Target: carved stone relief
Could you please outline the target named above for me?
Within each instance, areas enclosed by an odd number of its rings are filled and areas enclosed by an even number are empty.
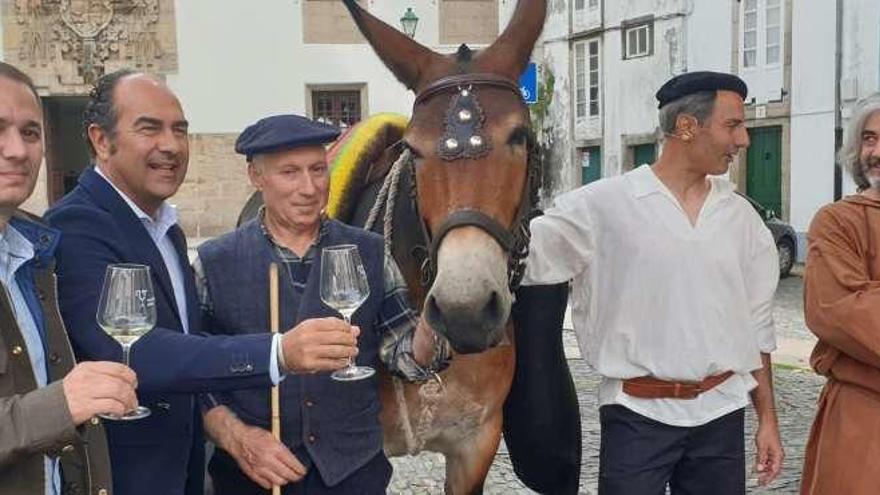
[[[177,71],[176,34],[173,0],[1,0],[5,59],[28,72],[40,87],[57,94],[81,94],[95,80],[103,74],[125,67],[163,74]]]

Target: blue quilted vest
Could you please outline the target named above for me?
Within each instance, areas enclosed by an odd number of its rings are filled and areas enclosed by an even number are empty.
[[[330,220],[312,265],[305,288],[300,297],[293,288],[291,275],[254,219],[232,232],[201,245],[198,251],[207,279],[214,310],[213,317],[206,320],[206,331],[217,334],[236,334],[268,332],[270,327],[268,301],[268,269],[270,262],[279,262],[281,331],[293,328],[303,320],[339,315],[320,301],[320,248],[342,244],[357,244],[365,267],[370,288],[370,296],[352,317],[352,322],[360,327],[358,364],[377,367],[380,337],[372,327],[378,316],[384,295],[383,267],[384,255],[382,239],[377,235]],[[382,434],[379,418],[380,407],[377,377],[351,382],[340,382],[331,379],[329,373],[287,375],[280,385],[280,399],[283,442],[300,457],[305,451],[309,458],[300,460],[316,466],[327,486],[334,485],[365,464],[382,450]],[[244,422],[269,429],[269,389],[247,389],[213,395],[217,400],[232,409]]]

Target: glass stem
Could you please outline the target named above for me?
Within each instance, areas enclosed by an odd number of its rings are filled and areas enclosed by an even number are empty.
[[[129,343],[124,343],[120,345],[122,345],[123,357],[123,364],[126,366],[130,367],[130,352],[131,344]]]
[[[348,359],[348,363],[347,368],[354,368],[355,366],[354,362],[351,356],[349,356]],[[351,323],[351,319],[350,315],[343,315],[343,319],[350,327]]]

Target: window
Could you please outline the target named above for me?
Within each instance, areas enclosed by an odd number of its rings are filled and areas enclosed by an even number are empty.
[[[744,6],[743,23],[743,66],[747,68],[756,66],[757,61],[757,18],[758,14],[757,7],[757,0],[745,0]]]
[[[778,65],[782,63],[783,45],[783,12],[781,0],[743,0],[742,17],[741,21],[742,27],[741,63],[743,68],[753,68]]]
[[[462,43],[473,44],[491,44],[499,34],[498,21],[498,0],[439,0],[439,39],[441,44],[450,45],[457,45]]]
[[[599,116],[599,92],[600,88],[599,75],[599,45],[598,41],[590,41],[588,44],[589,48],[588,52],[589,64],[589,116]]]
[[[577,118],[592,117],[598,116],[600,112],[600,52],[598,39],[575,43],[575,109]]]
[[[585,59],[586,45],[582,42],[575,44],[575,83],[576,93],[575,98],[576,118],[582,118],[586,116],[586,66]]]
[[[360,91],[354,90],[313,90],[311,94],[312,104],[312,118],[317,121],[325,122],[340,127],[350,127],[361,120],[361,98]]]
[[[588,2],[585,0],[575,0],[574,7],[575,11],[583,11],[585,8],[585,2],[590,10],[595,10],[598,6],[598,0],[588,0]]]
[[[623,37],[624,59],[628,59],[648,56],[653,53],[653,22],[629,26],[624,28],[623,33]]]
[[[767,65],[778,64],[780,61],[781,35],[781,11],[780,0],[767,0],[766,19],[766,51],[765,62]]]

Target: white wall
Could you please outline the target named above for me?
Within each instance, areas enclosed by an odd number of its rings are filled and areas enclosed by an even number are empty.
[[[560,192],[569,190],[579,185],[579,177],[575,177],[571,164],[574,147],[572,132],[573,92],[570,45],[568,37],[571,3],[567,0],[549,0],[547,4],[547,16],[542,34],[533,53],[533,61],[540,65],[539,82],[544,80],[548,72],[553,74],[554,82],[553,93],[545,119],[541,124],[541,129],[536,129],[543,144],[548,145],[548,154],[545,158],[544,166],[549,176],[550,189],[543,192],[543,206],[547,206],[551,198]]]
[[[413,98],[383,65],[368,45],[305,45],[302,39],[302,3],[285,0],[262,0],[257,10],[248,2],[224,2],[223,8],[218,8],[215,0],[177,0],[176,7],[180,72],[167,78],[182,100],[194,133],[237,132],[250,123],[269,114],[287,112],[306,113],[306,84],[367,83],[367,113],[390,111],[409,113]],[[415,9],[420,19],[417,38],[436,38],[436,7],[433,17],[428,9]],[[394,0],[372,8],[378,15],[396,27],[405,2]]]
[[[571,55],[568,42],[564,40],[544,44],[543,49],[543,58],[537,62],[553,70],[555,80],[554,85],[554,92],[544,124],[543,144],[549,148],[549,160],[543,166],[553,175],[550,179],[553,186],[552,190],[543,192],[547,198],[554,196],[559,193],[580,186],[580,172],[579,163],[573,166],[572,162],[575,146],[571,130],[574,109],[572,95],[574,84],[571,78],[570,61]]]
[[[414,97],[384,66],[368,44],[304,44],[302,35],[303,5],[301,1],[279,0],[261,0],[259,10],[249,2],[224,2],[220,9],[216,0],[176,0],[177,28],[180,72],[168,78],[170,84],[178,93],[184,105],[194,133],[237,132],[250,123],[269,114],[285,112],[307,113],[306,85],[361,83],[367,84],[367,106],[363,113],[370,114],[388,111],[409,114]],[[439,45],[439,5],[433,0],[383,0],[369,3],[370,12],[394,27],[399,27],[399,19],[409,6],[419,18],[416,40],[441,53],[454,52],[458,45]],[[498,1],[499,31],[503,30],[517,3]]]
[[[784,29],[787,23],[787,2],[792,1],[796,8],[805,9],[805,4],[812,5],[814,2],[801,2],[786,0],[782,2],[781,23],[780,27],[783,31],[781,51],[779,63],[771,65],[765,65],[763,61],[765,47],[764,40],[766,26],[763,20],[766,14],[766,3],[759,0],[758,5],[758,37],[757,48],[759,65],[747,68],[743,66],[741,45],[742,41],[742,3],[736,12],[739,17],[739,27],[735,37],[739,44],[738,57],[739,76],[746,82],[749,88],[749,98],[754,98],[756,104],[763,104],[769,101],[781,101],[784,82],[785,44],[789,41],[784,34]],[[822,5],[815,11],[822,12],[827,11],[828,7],[833,7],[834,1],[829,0],[814,3]]]
[[[858,98],[863,97],[880,90],[880,3],[875,0],[844,0],[842,39],[842,63],[841,85],[843,103],[846,108]]]
[[[683,28],[686,41],[687,51],[686,67],[688,72],[704,70],[723,72],[731,72],[733,67],[732,60],[732,55],[734,48],[732,44],[732,28],[733,24],[732,9],[728,1],[717,0],[710,2],[695,0],[685,0],[682,10],[690,13],[687,23]]]
[[[835,104],[836,2],[794,2],[792,17],[792,70],[791,111],[790,224],[801,234],[806,231],[815,212],[824,204],[833,201]]]
[[[689,55],[686,30],[687,17],[676,15],[689,13],[689,2],[681,0],[653,1],[640,0],[629,2],[606,2],[606,28],[618,27],[622,21],[650,14],[655,15],[654,32],[654,52],[652,56],[627,60],[622,60],[622,35],[620,29],[606,30],[602,50],[605,62],[603,66],[605,98],[604,117],[603,176],[617,175],[623,171],[624,135],[655,133],[658,123],[655,93],[664,82],[685,69]],[[702,50],[722,55],[711,40],[703,40]]]

